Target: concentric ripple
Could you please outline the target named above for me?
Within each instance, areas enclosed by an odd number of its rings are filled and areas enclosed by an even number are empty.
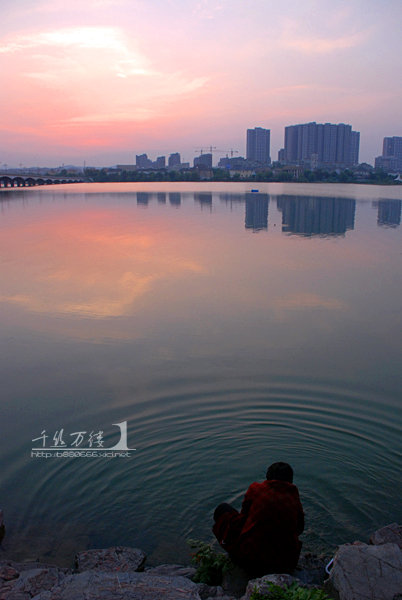
[[[374,394],[329,382],[298,380],[249,380],[239,378],[230,382],[219,380],[198,381],[181,379],[156,381],[143,400],[128,392],[113,400],[113,405],[93,405],[89,418],[112,422],[117,411],[128,419],[130,446],[137,448],[130,459],[81,459],[15,462],[6,476],[11,487],[13,481],[25,482],[26,494],[19,517],[12,526],[13,539],[30,538],[30,556],[46,554],[69,562],[72,549],[96,545],[126,544],[143,546],[153,560],[187,560],[186,541],[188,537],[211,539],[211,518],[214,507],[221,501],[228,501],[239,507],[245,490],[251,481],[263,479],[267,465],[278,459],[292,463],[306,514],[306,531],[303,537],[305,549],[330,552],[337,543],[357,538],[365,539],[374,528],[397,516],[400,497],[399,467],[402,450],[400,432],[392,415],[393,398],[385,398],[379,405]],[[378,472],[382,474],[382,488],[378,487]],[[23,453],[20,448],[10,460]],[[15,550],[11,539],[8,547]]]

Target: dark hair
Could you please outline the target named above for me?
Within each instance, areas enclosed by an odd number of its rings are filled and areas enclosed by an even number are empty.
[[[283,462],[278,462],[273,464],[267,469],[266,476],[266,480],[276,480],[285,481],[293,484],[293,470],[291,466],[287,463]]]

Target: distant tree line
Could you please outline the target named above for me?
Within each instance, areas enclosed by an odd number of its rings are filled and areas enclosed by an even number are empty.
[[[92,181],[97,182],[180,182],[214,181],[221,182],[229,181],[272,182],[301,182],[348,183],[365,183],[389,185],[401,183],[396,176],[389,174],[382,170],[378,169],[362,174],[358,174],[348,169],[341,171],[328,171],[321,169],[313,170],[304,170],[296,176],[292,171],[286,170],[270,169],[253,172],[248,176],[243,173],[235,173],[231,176],[230,170],[217,168],[212,169],[212,176],[207,178],[197,169],[174,171],[163,170],[157,171],[133,171],[87,168],[85,168],[85,176]]]

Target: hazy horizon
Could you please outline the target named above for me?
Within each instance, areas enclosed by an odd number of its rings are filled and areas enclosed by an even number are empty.
[[[180,151],[183,161],[192,161],[198,150],[213,145],[219,150],[214,157],[214,163],[232,149],[245,156],[246,128],[258,126],[271,129],[271,158],[276,161],[278,150],[283,146],[284,126],[311,121],[347,123],[361,133],[359,161],[373,164],[375,157],[381,154],[383,137],[402,135],[400,68],[401,42],[399,25],[402,15],[402,4],[394,0],[382,4],[372,1],[333,2],[312,0],[301,4],[291,0],[285,9],[273,1],[209,0],[153,0],[88,0],[85,4],[72,0],[67,5],[61,0],[3,0],[0,42],[0,63],[3,75],[1,98],[2,117],[2,145],[0,149],[0,166],[57,166],[64,164],[103,166],[134,163],[136,154],[146,153],[152,158]]]

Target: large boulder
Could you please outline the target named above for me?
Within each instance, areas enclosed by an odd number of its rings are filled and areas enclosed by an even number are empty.
[[[178,577],[158,576],[145,573],[131,572],[118,573],[118,572],[87,571],[82,573],[67,576],[64,580],[50,590],[40,593],[29,600],[161,600],[200,600],[197,585],[185,577]]]
[[[23,568],[19,569],[17,563],[12,564],[5,562],[0,564],[0,600],[30,600],[38,594],[45,590],[49,590],[60,583],[66,575],[64,570],[53,566],[51,567],[32,564]]]
[[[396,523],[392,523],[376,531],[370,538],[370,543],[374,545],[381,545],[387,543],[396,543],[402,550],[402,526]]]
[[[382,545],[369,545],[361,543],[341,545],[334,558],[333,566],[328,580],[325,585],[326,592],[340,600],[394,600],[402,590],[402,552],[398,545],[393,543],[386,543]]]
[[[146,554],[140,549],[128,547],[117,546],[104,549],[92,549],[78,553],[75,558],[76,570],[82,572],[89,570],[115,572],[113,571],[126,572],[133,572],[142,571],[146,558]]]
[[[172,564],[164,564],[154,567],[149,567],[145,568],[145,573],[155,575],[177,576],[181,576],[186,577],[191,579],[195,575],[196,571],[195,567]]]

